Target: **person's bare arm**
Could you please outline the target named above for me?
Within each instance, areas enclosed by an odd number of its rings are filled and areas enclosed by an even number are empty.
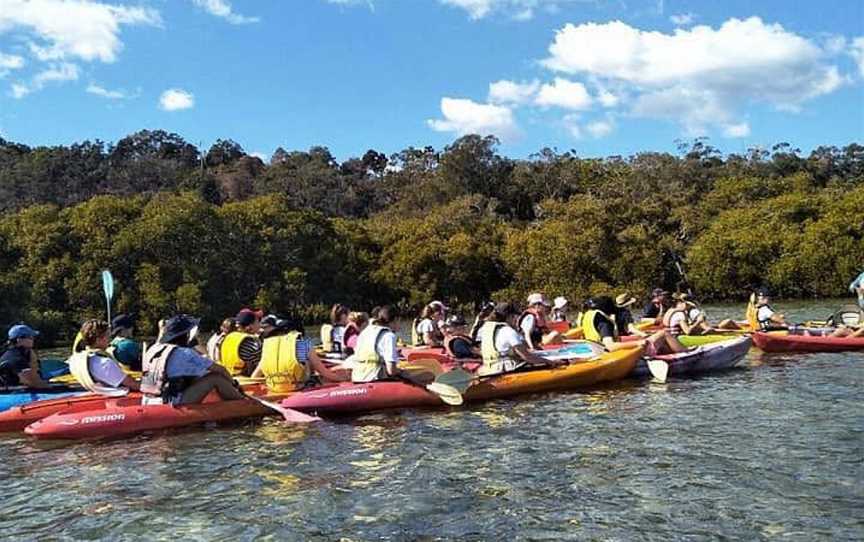
[[[121,385],[127,388],[132,391],[136,391],[140,390],[140,382],[128,375],[124,379],[121,383]]]
[[[346,381],[350,379],[350,373],[343,370],[335,371],[328,368],[314,351],[310,351],[308,356],[311,368],[325,380],[327,381],[334,382]]]

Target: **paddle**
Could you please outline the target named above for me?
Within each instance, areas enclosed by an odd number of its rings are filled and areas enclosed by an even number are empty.
[[[308,415],[299,411],[283,407],[277,404],[260,398],[253,395],[248,395],[244,394],[246,398],[250,399],[259,403],[268,408],[269,408],[282,415],[283,419],[287,422],[294,423],[308,423],[322,421],[320,417]]]
[[[653,378],[660,383],[664,383],[666,382],[669,369],[669,365],[667,361],[651,358],[647,358],[647,364],[650,372]]]
[[[430,392],[436,395],[446,404],[453,406],[458,406],[464,404],[464,399],[460,391],[454,387],[447,384],[436,381],[428,384],[416,378],[408,372],[400,371],[399,377],[410,383],[424,388]]]
[[[111,315],[111,304],[114,294],[114,280],[110,271],[106,269],[102,271],[102,277],[103,289],[106,300],[107,312],[107,320],[110,324],[112,320]]]

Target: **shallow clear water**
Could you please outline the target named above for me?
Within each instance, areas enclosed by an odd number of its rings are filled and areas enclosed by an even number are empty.
[[[700,540],[704,539],[861,540],[864,536],[864,353],[796,355],[764,355],[752,350],[744,368],[700,378],[657,383],[629,381],[585,392],[546,394],[489,403],[463,409],[391,412],[337,420],[306,427],[286,426],[275,419],[147,435],[110,442],[62,444],[37,442],[15,435],[0,438],[0,477],[5,483],[0,532],[13,539],[177,539],[226,540],[267,538],[277,540]],[[830,305],[809,303],[788,307],[795,318],[821,318],[830,312]],[[712,317],[739,316],[740,307],[709,307]]]

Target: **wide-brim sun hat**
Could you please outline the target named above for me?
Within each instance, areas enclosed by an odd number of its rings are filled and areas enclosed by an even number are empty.
[[[557,296],[553,301],[553,308],[558,309],[562,309],[567,306],[569,302],[566,297],[562,296]]]
[[[628,291],[619,295],[615,299],[615,303],[616,307],[621,308],[625,308],[637,302],[636,298],[630,295]]]
[[[548,301],[542,293],[531,293],[527,298],[527,302],[528,306],[539,304],[549,307],[550,305]]]
[[[200,319],[189,315],[181,314],[173,317],[166,321],[164,330],[160,338],[160,342],[165,343],[170,341],[184,334],[188,334],[190,341],[197,333],[198,327]]]

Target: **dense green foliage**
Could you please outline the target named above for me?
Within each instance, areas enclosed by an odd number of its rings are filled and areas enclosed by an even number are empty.
[[[118,282],[115,310],[136,312],[148,331],[166,314],[183,310],[205,316],[207,326],[247,304],[318,319],[334,301],[365,309],[386,301],[413,310],[435,297],[466,308],[491,298],[519,299],[533,289],[580,299],[587,295],[628,290],[638,295],[655,286],[677,289],[685,281],[675,262],[688,274],[689,285],[705,298],[741,298],[751,286],[766,284],[783,296],[843,296],[846,284],[864,265],[864,147],[853,143],[843,148],[820,147],[806,157],[786,144],[725,157],[701,140],[681,146],[679,155],[646,153],[626,158],[587,159],[546,149],[524,161],[499,156],[494,137],[465,136],[443,150],[410,148],[388,157],[375,151],[339,163],[325,147],[314,147],[307,152],[278,150],[267,165],[230,140],[220,140],[204,153],[174,134],[142,130],[112,145],[86,142],[68,147],[32,148],[0,140],[0,201],[5,212],[0,224],[0,324],[24,319],[53,336],[68,334],[82,318],[104,313],[98,270],[110,267]]]

